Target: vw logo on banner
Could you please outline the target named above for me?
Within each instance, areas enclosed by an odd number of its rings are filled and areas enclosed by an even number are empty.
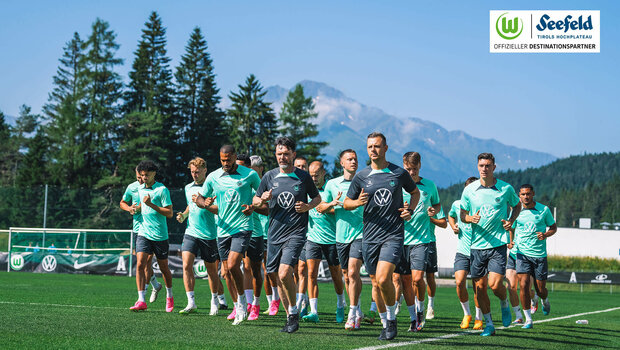
[[[41,263],[43,270],[47,271],[48,272],[52,272],[56,269],[57,265],[56,257],[52,255],[48,255],[43,258],[43,259]]]
[[[288,192],[283,192],[278,195],[277,201],[280,206],[284,209],[288,209],[292,207],[295,201],[294,195],[290,192],[286,191]]]
[[[385,188],[381,188],[376,191],[373,198],[374,198],[375,203],[380,206],[385,206],[390,204],[392,200],[392,194],[389,189]]]

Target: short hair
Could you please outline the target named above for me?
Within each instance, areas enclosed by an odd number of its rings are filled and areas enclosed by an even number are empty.
[[[250,160],[251,166],[255,166],[258,167],[263,166],[263,161],[261,157],[257,155],[252,155],[251,157],[250,155]]]
[[[367,139],[373,138],[377,138],[378,137],[382,139],[383,143],[383,144],[387,144],[386,138],[382,133],[378,132],[371,132],[367,137]]]
[[[248,166],[250,165],[250,159],[249,155],[248,155],[244,153],[239,153],[241,154],[237,154],[237,161],[241,161]]]
[[[350,153],[354,153],[357,157],[357,154],[355,150],[351,149],[346,149],[342,151],[341,151],[338,158],[341,159],[345,155],[343,154]]]
[[[482,153],[478,155],[478,161],[480,161],[482,159],[491,160],[494,165],[495,163],[495,159],[492,153]]]
[[[143,160],[138,164],[137,169],[138,172],[146,171],[147,172],[156,172],[158,171],[158,167],[153,161],[149,160]]]
[[[520,190],[523,189],[530,189],[533,193],[534,191],[534,187],[530,184],[525,183],[527,184],[523,184],[520,186]]]
[[[309,168],[313,166],[317,166],[319,167],[319,171],[326,172],[323,162],[319,160],[314,160],[309,166]]]
[[[465,181],[465,187],[474,182],[477,180],[478,180],[478,178],[474,176],[470,177]]]
[[[280,137],[276,139],[275,146],[283,146],[287,147],[290,151],[295,152],[296,150],[296,143],[291,138],[287,137]]]
[[[403,155],[403,162],[409,164],[416,164],[416,165],[421,163],[421,157],[419,153],[417,152],[408,152]]]
[[[224,144],[220,149],[220,153],[227,154],[236,154],[236,150],[234,146],[229,144]]]
[[[307,162],[307,158],[306,158],[303,156],[298,156],[293,160],[302,160]]]
[[[207,166],[206,162],[203,158],[199,157],[195,157],[194,159],[190,160],[189,164],[188,162],[188,167],[189,169],[192,165],[198,168],[205,168],[206,170]]]

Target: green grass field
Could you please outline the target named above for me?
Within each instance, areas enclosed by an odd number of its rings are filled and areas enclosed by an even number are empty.
[[[279,332],[286,319],[282,310],[277,316],[261,315],[258,321],[247,321],[238,326],[233,326],[226,320],[227,312],[216,316],[208,316],[210,291],[206,280],[196,282],[196,300],[199,307],[198,313],[186,316],[179,315],[178,310],[185,306],[186,300],[182,280],[174,279],[174,292],[177,306],[174,313],[164,313],[164,297],[149,306],[149,311],[136,313],[127,310],[136,300],[134,278],[91,275],[12,273],[0,272],[0,336],[3,348],[60,348],[64,349],[105,348],[141,348],[148,349],[197,348],[220,349],[350,349],[417,341],[424,341],[415,347],[476,348],[482,346],[556,349],[577,348],[620,348],[620,309],[608,312],[572,317],[535,324],[534,330],[523,330],[517,327],[497,331],[497,336],[488,338],[479,337],[476,332],[462,332],[458,326],[462,317],[462,311],[453,288],[438,288],[435,302],[436,318],[427,322],[422,333],[407,333],[409,318],[404,307],[399,316],[399,335],[393,342],[381,342],[376,339],[380,331],[380,323],[365,325],[357,332],[344,331],[344,325],[335,323],[335,311],[336,297],[331,284],[320,284],[319,308],[321,320],[319,324],[302,324],[296,334],[284,334]],[[552,311],[548,317],[539,312],[534,315],[534,322],[575,314],[620,307],[620,293],[556,291],[550,294]],[[496,325],[500,323],[499,302],[492,296],[492,308]],[[365,285],[362,296],[364,312],[369,308],[369,286]],[[574,324],[577,319],[589,319],[589,325]],[[268,304],[263,296],[262,309]]]

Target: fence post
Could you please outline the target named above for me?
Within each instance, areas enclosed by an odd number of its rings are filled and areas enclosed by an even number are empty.
[[[44,203],[43,224],[43,228],[46,228],[46,221],[47,211],[48,193],[48,184],[45,184],[45,192]]]

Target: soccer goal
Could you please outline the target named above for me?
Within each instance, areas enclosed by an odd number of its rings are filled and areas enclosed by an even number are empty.
[[[125,275],[132,276],[134,239],[131,230],[75,229],[22,228],[10,227],[8,235],[8,258],[7,271],[18,271],[80,273]]]

